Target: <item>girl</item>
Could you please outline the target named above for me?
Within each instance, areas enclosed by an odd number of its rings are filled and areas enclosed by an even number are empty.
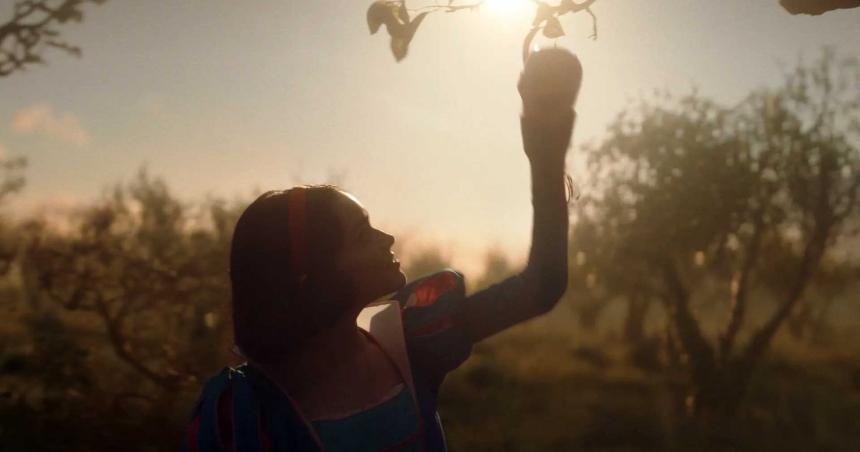
[[[521,128],[525,153],[530,163],[534,212],[532,242],[527,265],[521,273],[467,297],[461,275],[449,269],[407,284],[391,249],[395,238],[371,225],[367,212],[352,195],[333,186],[308,186],[264,193],[243,212],[234,231],[230,261],[235,342],[248,362],[236,368],[227,368],[206,383],[184,442],[188,451],[343,451],[413,450],[442,451],[447,447],[436,408],[436,395],[446,374],[459,366],[469,355],[473,343],[552,309],[567,287],[568,220],[564,166],[575,115],[572,108],[582,75],[578,60],[565,50],[551,49],[532,54],[518,84],[523,101]],[[370,303],[393,292],[392,303],[368,308]]]

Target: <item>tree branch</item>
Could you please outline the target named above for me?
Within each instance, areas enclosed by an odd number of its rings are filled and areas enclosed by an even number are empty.
[[[824,153],[821,158],[818,176],[817,199],[812,209],[815,226],[805,247],[799,270],[785,300],[772,316],[753,337],[748,346],[743,358],[745,364],[749,366],[759,359],[782,324],[789,316],[801,297],[807,285],[824,254],[831,235],[839,220],[834,214],[834,206],[830,198],[830,194],[833,188],[833,178],[838,170],[837,163],[832,153]]]
[[[857,199],[860,194],[860,177],[857,177],[843,192],[838,194],[834,202],[834,218],[836,222],[841,222],[846,219],[857,206]],[[844,203],[839,202],[844,200]]]
[[[702,379],[713,373],[714,367],[714,356],[713,349],[707,342],[702,334],[697,321],[689,309],[689,292],[682,282],[673,262],[668,258],[663,261],[662,267],[664,279],[666,286],[671,316],[675,324],[681,344],[691,361],[693,374],[697,380]]]
[[[119,358],[130,366],[139,373],[160,387],[167,390],[174,389],[178,386],[178,380],[166,375],[162,375],[151,369],[143,363],[132,354],[122,329],[122,324],[109,314],[106,300],[99,294],[96,298],[96,311],[103,321],[105,325],[111,347]]]
[[[79,57],[81,52],[79,48],[58,39],[59,34],[51,25],[65,23],[69,21],[79,21],[83,19],[82,5],[87,3],[102,4],[107,0],[64,0],[55,7],[50,6],[52,2],[48,0],[22,0],[15,4],[13,17],[7,23],[0,25],[0,77],[6,76],[33,64],[45,64],[42,55],[44,46],[52,47]]]
[[[755,333],[745,350],[741,359],[742,365],[749,367],[760,358],[769,345],[773,337],[800,299],[812,275],[823,255],[830,229],[830,225],[821,225],[807,243],[797,274],[785,300],[766,323]]]
[[[760,207],[754,221],[754,231],[748,247],[746,255],[737,279],[733,279],[732,286],[732,308],[730,320],[723,335],[720,336],[719,349],[721,362],[725,363],[730,355],[737,335],[742,325],[746,311],[747,297],[751,274],[758,260],[764,229],[764,207]]]

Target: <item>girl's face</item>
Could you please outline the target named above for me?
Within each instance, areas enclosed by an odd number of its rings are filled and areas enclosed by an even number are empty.
[[[343,276],[355,295],[354,302],[361,307],[387,294],[394,292],[404,286],[406,279],[400,268],[400,264],[395,258],[391,248],[394,243],[394,237],[371,226],[367,212],[356,198],[350,194],[342,192],[334,206],[335,214],[339,220],[342,236],[342,248],[335,258],[334,262],[336,273]]]

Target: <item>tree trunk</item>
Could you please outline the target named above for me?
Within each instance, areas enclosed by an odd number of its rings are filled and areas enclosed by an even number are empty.
[[[606,301],[590,298],[586,299],[584,297],[576,308],[578,323],[585,331],[596,331],[598,320],[600,315],[606,306]]]
[[[746,392],[752,372],[748,369],[743,368],[733,361],[725,367],[720,368],[700,381],[694,382],[693,413],[697,420],[708,422],[718,422],[724,425],[731,424],[732,420],[736,418]]]
[[[812,316],[811,307],[808,300],[798,302],[799,305],[786,321],[787,330],[794,340],[802,340],[810,328],[812,320]]]
[[[642,296],[636,295],[628,299],[627,307],[627,311],[624,323],[624,338],[629,345],[634,345],[642,341],[645,337],[645,321],[650,305],[650,300]]]

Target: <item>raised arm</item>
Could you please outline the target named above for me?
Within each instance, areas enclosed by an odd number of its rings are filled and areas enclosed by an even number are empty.
[[[474,343],[520,322],[548,312],[555,306],[567,287],[568,213],[565,195],[565,159],[575,119],[573,107],[581,79],[581,67],[574,56],[562,49],[548,49],[535,54],[529,59],[518,86],[523,102],[521,128],[524,150],[531,168],[531,187],[533,210],[532,242],[527,265],[521,273],[489,288],[473,294],[463,304],[457,320],[465,328]]]

